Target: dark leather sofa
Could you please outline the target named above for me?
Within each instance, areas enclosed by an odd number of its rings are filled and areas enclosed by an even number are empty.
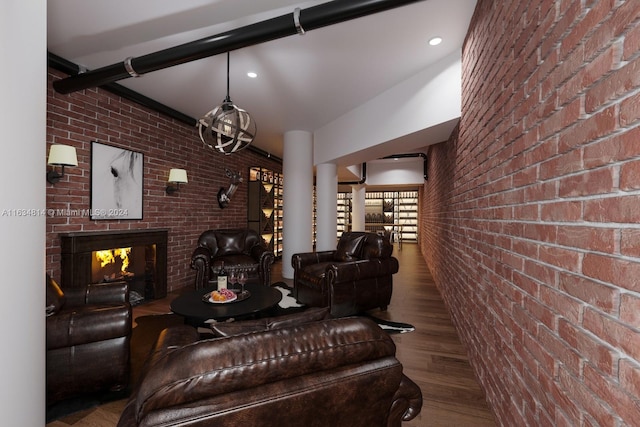
[[[353,427],[400,426],[402,421],[411,420],[421,411],[422,395],[418,386],[403,374],[403,367],[395,357],[395,345],[389,336],[370,319],[354,317],[316,321],[298,325],[201,340],[196,329],[184,324],[163,330],[159,337],[137,385],[121,416],[118,426],[191,426],[312,427],[316,426]]]
[[[391,299],[393,284],[391,276],[399,271],[398,260],[392,256],[393,246],[387,236],[369,232],[345,232],[340,237],[336,250],[294,254],[291,259],[294,270],[294,296],[298,302],[311,306],[322,307],[330,307],[331,315],[335,317],[354,315],[377,307],[385,311]]]
[[[47,275],[46,279],[46,396],[48,405],[67,398],[82,394],[105,390],[120,391],[128,388],[130,368],[130,341],[132,329],[132,311],[129,302],[129,289],[127,284],[123,282],[91,285],[79,288],[62,290],[54,280]]]
[[[238,228],[239,229],[229,229],[207,230],[199,236],[197,247],[192,254],[190,267],[196,270],[195,289],[202,289],[208,287],[208,282],[216,278],[223,261],[227,272],[231,269],[245,269],[248,273],[248,282],[263,284],[267,286],[271,286],[271,266],[275,260],[273,252],[269,250],[261,237],[254,230]]]

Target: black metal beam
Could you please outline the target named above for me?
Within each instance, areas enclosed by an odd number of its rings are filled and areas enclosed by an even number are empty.
[[[133,76],[127,69],[129,65],[135,74],[139,75],[245,47],[297,34],[298,29],[295,23],[295,12],[233,30],[121,62],[54,81],[53,86],[57,92],[65,94],[92,87],[100,86]],[[307,31],[377,13],[424,0],[335,0],[302,10],[299,15],[300,28]]]
[[[382,158],[385,159],[394,159],[403,158],[422,157],[423,159],[423,174],[424,180],[428,180],[428,168],[427,155],[424,153],[418,152],[420,153],[414,153],[396,154],[384,157]]]
[[[360,185],[365,183],[367,178],[367,166],[366,162],[365,162],[361,164],[361,176],[360,180],[356,181],[344,181],[338,182],[338,185]]]
[[[102,86],[102,88],[116,95],[128,100],[133,101],[143,106],[164,114],[178,121],[186,124],[190,126],[194,126],[198,123],[196,119],[155,100],[116,83],[110,83]],[[82,72],[89,72],[81,69],[78,65],[48,51],[48,65],[55,69],[71,75]]]

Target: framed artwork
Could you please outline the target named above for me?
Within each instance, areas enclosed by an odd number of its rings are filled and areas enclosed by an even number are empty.
[[[92,220],[142,219],[143,215],[143,157],[142,153],[103,144],[92,140],[91,151],[91,204],[90,215]]]

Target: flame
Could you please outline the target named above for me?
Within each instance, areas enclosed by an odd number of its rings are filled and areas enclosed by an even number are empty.
[[[129,260],[128,256],[131,251],[131,247],[126,248],[121,248],[106,250],[99,251],[95,251],[96,258],[101,262],[101,268],[116,261],[116,257],[118,257],[122,260],[122,264],[121,271],[126,272],[129,264]]]

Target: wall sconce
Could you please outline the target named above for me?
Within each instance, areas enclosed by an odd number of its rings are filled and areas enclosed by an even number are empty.
[[[58,182],[64,175],[64,166],[76,166],[78,165],[75,147],[59,144],[52,144],[50,148],[48,159],[48,165],[54,166],[54,170],[48,171],[47,172],[46,178],[49,183],[54,184]],[[55,166],[61,166],[61,173],[59,173],[55,170]]]
[[[170,195],[179,190],[180,183],[186,183],[188,182],[186,170],[182,169],[170,169],[168,181],[169,185],[167,185],[166,189],[166,193]],[[172,186],[171,184],[175,184],[177,186]]]

